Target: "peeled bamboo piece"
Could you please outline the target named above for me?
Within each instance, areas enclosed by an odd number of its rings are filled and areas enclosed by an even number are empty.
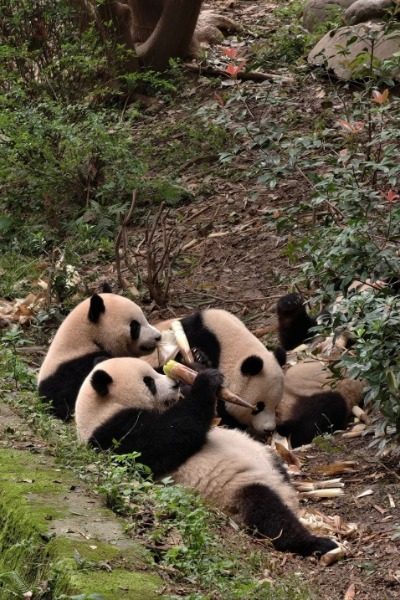
[[[327,489],[316,489],[308,491],[300,492],[300,497],[305,498],[331,498],[340,496],[344,494],[343,489],[337,488],[329,488]]]
[[[347,555],[347,551],[344,544],[339,544],[338,547],[331,550],[322,556],[320,560],[320,564],[324,566],[328,566],[336,562]]]
[[[364,423],[367,424],[369,423],[369,418],[366,412],[360,407],[356,405],[352,407],[352,412],[354,416]]]
[[[361,423],[356,425],[348,432],[343,433],[342,436],[344,438],[350,439],[352,438],[361,437],[364,431],[366,430],[367,426],[365,423]]]
[[[182,324],[180,320],[173,320],[171,324],[171,328],[175,335],[176,342],[179,349],[183,357],[185,363],[189,364],[194,362],[194,358],[186,335],[183,328]]]
[[[331,480],[311,482],[312,481],[300,481],[294,482],[294,485],[298,491],[303,492],[311,491],[316,490],[331,489],[338,488],[336,489],[344,488],[344,483],[339,479],[331,479]]]
[[[163,370],[168,377],[179,380],[190,385],[192,385],[198,374],[197,372],[192,369],[173,360],[170,360],[164,365]],[[254,410],[254,407],[248,402],[235,394],[225,387],[222,387],[219,393],[219,397],[224,401]]]

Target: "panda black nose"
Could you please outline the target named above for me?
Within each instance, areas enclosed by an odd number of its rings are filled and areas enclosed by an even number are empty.
[[[156,335],[154,339],[155,339],[155,342],[159,342],[161,339],[161,334],[157,334],[159,335]]]

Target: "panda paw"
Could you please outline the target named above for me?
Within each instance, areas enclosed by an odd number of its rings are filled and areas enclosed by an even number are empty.
[[[192,393],[199,394],[204,398],[212,398],[214,401],[218,391],[222,387],[223,383],[223,376],[218,370],[214,369],[206,369],[201,372],[197,376],[192,388]]]
[[[338,545],[335,541],[328,538],[322,537],[314,536],[311,544],[310,545],[310,554],[316,555],[316,556],[320,557],[330,551],[338,547]]]
[[[279,299],[277,303],[277,311],[278,315],[283,315],[288,316],[297,312],[303,309],[304,310],[303,300],[300,295],[295,293],[291,293],[284,296]]]

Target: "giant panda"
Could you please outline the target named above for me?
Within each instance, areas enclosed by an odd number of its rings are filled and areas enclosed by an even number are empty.
[[[277,409],[277,430],[279,434],[289,438],[293,448],[309,443],[315,436],[345,428],[348,423],[353,407],[363,401],[364,383],[359,380],[354,380],[344,377],[336,383],[318,351],[315,357],[311,356],[298,360],[295,355],[295,364],[285,371],[283,395]],[[308,315],[301,297],[297,294],[289,294],[278,299],[277,308],[279,341],[287,352],[291,350],[296,354],[295,348],[313,337],[310,328],[316,325],[317,320]],[[327,345],[325,340],[318,342],[321,347],[329,347],[330,356],[333,349],[340,354],[343,350],[340,344],[330,341]]]
[[[113,358],[96,365],[84,381],[77,399],[75,416],[78,435],[81,441],[102,450],[113,450],[118,453],[140,452],[142,462],[151,468],[157,478],[170,474],[175,482],[197,490],[207,501],[233,515],[248,529],[272,540],[276,549],[298,553],[302,555],[323,554],[338,546],[333,540],[313,535],[301,524],[296,515],[297,506],[296,494],[280,461],[271,449],[251,438],[244,432],[217,427],[210,430],[215,408],[216,395],[223,378],[215,369],[207,369],[200,373],[184,398],[177,400],[178,389],[172,380],[156,371],[143,360],[132,358]]]
[[[218,415],[222,420],[222,424],[244,430],[248,428],[258,435],[264,435],[274,430],[276,425],[275,412],[283,391],[283,375],[281,364],[284,360],[284,351],[277,356],[266,348],[247,328],[236,316],[223,309],[207,309],[181,318],[181,322],[191,348],[196,348],[211,367],[219,369],[224,377],[226,386],[233,392],[243,398],[255,408],[253,410],[218,400]],[[145,359],[155,368],[158,364],[157,352]],[[170,327],[171,320],[155,324],[161,332]]]
[[[139,356],[151,353],[161,338],[160,332],[148,323],[140,307],[128,299],[112,293],[96,294],[77,305],[65,319],[57,331],[39,371],[38,380],[38,390],[40,395],[51,403],[52,412],[61,419],[67,420],[72,416],[78,391],[84,379],[97,361],[114,356]]]

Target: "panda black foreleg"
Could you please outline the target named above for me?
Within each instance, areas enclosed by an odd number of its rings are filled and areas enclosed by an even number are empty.
[[[266,485],[258,484],[252,484],[242,488],[237,495],[236,501],[240,516],[245,526],[257,535],[270,538],[276,550],[292,552],[305,556],[315,554],[322,555],[338,546],[335,542],[327,538],[315,536],[304,527],[293,512],[287,507],[276,493]]]
[[[218,371],[209,369],[198,375],[190,391],[189,395],[164,412],[129,408],[121,410],[93,432],[90,443],[101,449],[113,449],[118,455],[136,451],[141,453],[140,461],[151,468],[155,476],[161,476],[176,469],[190,457],[201,449],[205,442],[215,411],[216,394],[223,381],[222,375]]]

